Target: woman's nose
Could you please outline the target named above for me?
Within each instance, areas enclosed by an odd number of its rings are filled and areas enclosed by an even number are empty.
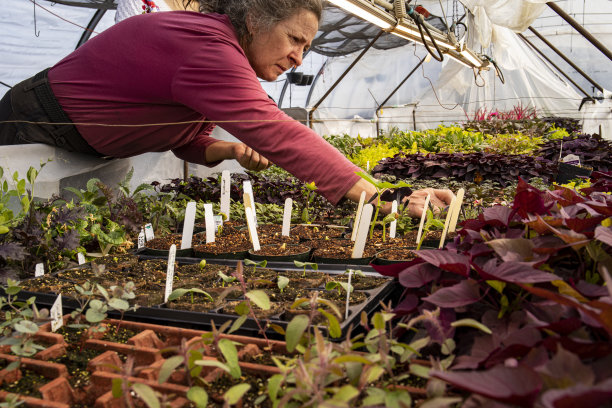
[[[292,52],[289,56],[290,61],[293,66],[297,67],[302,65],[303,58],[303,54],[302,49],[296,49],[292,51]]]

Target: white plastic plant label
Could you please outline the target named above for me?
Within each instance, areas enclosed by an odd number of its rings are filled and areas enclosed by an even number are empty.
[[[181,244],[181,249],[191,248],[193,233],[196,211],[196,205],[195,201],[191,201],[186,206]]]
[[[462,187],[457,193],[457,198],[454,209],[451,218],[448,232],[454,232],[456,231],[456,227],[461,209],[465,193],[465,191]]]
[[[363,257],[363,253],[373,212],[373,206],[370,204],[365,204],[362,211],[358,227],[357,235],[353,249],[352,258],[359,258]]]
[[[351,284],[352,275],[353,271],[352,269],[348,269],[348,274],[347,293],[345,309],[345,320],[347,320],[348,319],[350,302]]]
[[[144,247],[145,243],[145,234],[144,229],[141,228],[141,230],[138,236],[137,248],[139,249]]]
[[[245,197],[248,193],[248,196],[249,204],[252,209],[254,222],[257,224],[257,218],[255,205],[253,192],[252,187],[252,185],[250,181],[244,181],[243,184],[243,193]],[[246,203],[246,196],[245,198],[244,197]]]
[[[419,242],[420,242],[423,229],[427,216],[427,212],[431,196],[428,194],[425,201],[423,210],[419,226],[418,233],[416,239],[416,245],[418,246]]]
[[[439,245],[440,250],[443,246],[450,224],[450,220],[452,216],[456,202],[457,202],[457,197],[455,196],[452,200],[448,210],[446,218]]]
[[[173,282],[175,266],[176,250],[176,244],[172,244],[169,250],[169,254],[167,264],[167,271],[165,291],[164,302],[167,302],[169,296],[172,292],[173,286]]]
[[[215,234],[216,230],[212,204],[208,203],[204,205],[205,220],[206,230],[206,244],[215,242]]]
[[[39,263],[35,265],[35,277],[40,277],[44,275],[44,265],[43,263]]]
[[[146,241],[150,241],[150,240],[154,239],[154,233],[153,228],[151,223],[147,223],[145,226],[144,231],[145,229],[145,235]]]
[[[579,166],[581,165],[580,161],[580,157],[574,154],[569,154],[564,157],[563,156],[562,162],[568,164],[572,165]]]
[[[291,224],[292,207],[293,201],[290,197],[285,200],[283,216],[282,231],[282,236],[289,236]]]
[[[351,236],[351,241],[355,241],[357,235],[357,231],[360,220],[361,215],[363,208],[364,205],[366,192],[362,191],[359,201],[357,209],[355,214],[353,230]]]
[[[389,235],[391,239],[396,237],[397,221],[398,220],[395,220],[390,223],[389,231]],[[396,199],[392,203],[392,208],[391,213],[397,213],[398,209],[398,203]]]
[[[260,244],[258,238],[257,231],[252,212],[250,207],[246,207],[245,212],[246,210],[246,218],[248,229],[253,247],[254,251],[258,251],[261,249]]]
[[[77,255],[77,261],[79,265],[83,265],[85,262],[85,258],[83,254],[84,253],[78,252]]]
[[[221,188],[220,209],[220,213],[225,214],[226,220],[230,220],[230,204],[231,182],[231,175],[229,170],[225,170],[220,174],[222,174],[221,179]]]
[[[215,234],[219,229],[219,228],[223,226],[223,216],[221,215],[215,215],[213,216],[214,222],[214,228]]]
[[[50,309],[51,327],[52,332],[56,332],[60,328],[63,326],[63,313],[62,296],[63,295],[59,294]]]

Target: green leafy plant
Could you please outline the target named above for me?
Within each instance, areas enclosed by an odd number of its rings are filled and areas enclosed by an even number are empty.
[[[356,154],[349,157],[352,162],[361,168],[365,169],[369,164],[369,168],[371,169],[381,160],[385,158],[392,157],[399,153],[399,149],[385,144],[379,144],[371,146],[362,149]]]
[[[310,207],[315,197],[315,192],[317,189],[314,182],[304,184],[305,192],[305,204],[302,210],[302,214],[301,218],[303,223],[311,223],[312,219],[311,220]]]
[[[387,182],[377,180],[367,173],[361,172],[355,173],[372,184],[376,189],[378,196],[377,205],[376,203],[375,212],[371,222],[370,230],[369,235],[372,239],[375,225],[376,225],[379,212],[383,204],[383,200],[381,198],[384,192],[391,189],[395,189],[399,188],[410,187],[408,183],[401,181],[394,184]],[[402,203],[398,203],[398,205],[402,205]]]
[[[306,275],[306,268],[309,267],[314,271],[318,271],[318,265],[317,263],[305,262],[294,260],[294,265],[299,268],[303,268],[303,272],[302,276],[305,277]]]
[[[202,295],[209,299],[210,301],[214,300],[210,294],[198,288],[189,288],[191,289],[183,288],[173,289],[172,293],[168,297],[168,301],[172,301],[178,299],[186,294],[190,294],[191,302],[193,305],[194,301],[194,294],[197,293]]]
[[[30,357],[47,347],[37,344],[34,340],[34,336],[39,330],[37,323],[47,321],[49,316],[49,312],[46,308],[39,311],[35,304],[35,297],[28,298],[25,302],[17,300],[18,293],[22,290],[20,282],[9,278],[7,281],[7,286],[3,288],[6,296],[0,296],[0,309],[4,309],[4,320],[0,324],[0,332],[2,336],[0,340],[0,344],[5,345],[9,345],[12,353],[19,357],[15,362],[8,364],[6,370],[12,370],[18,368],[21,363],[21,357]]]

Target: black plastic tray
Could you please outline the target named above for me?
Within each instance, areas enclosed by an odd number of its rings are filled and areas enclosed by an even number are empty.
[[[167,308],[164,303],[156,306],[140,307],[136,310],[124,313],[123,319],[157,324],[210,331],[213,323],[217,328],[229,320],[236,320],[240,316],[215,311],[203,312],[193,312]],[[399,289],[394,280],[389,279],[384,283],[374,289],[354,291],[366,293],[367,298],[364,302],[350,306],[348,317],[340,323],[341,335],[337,340],[343,340],[351,327],[353,333],[359,332],[360,315],[364,312],[370,317],[379,307],[380,302],[394,301]],[[334,275],[343,274],[348,268],[361,271],[367,276],[385,278],[368,265],[325,264],[319,266],[318,272]],[[57,293],[32,292],[23,290],[18,295],[18,299],[23,300],[35,296],[38,307],[49,307],[56,301]],[[249,317],[235,334],[254,336],[260,336],[256,321]],[[292,262],[269,262],[266,268],[282,271],[284,270],[303,271]],[[69,313],[80,306],[74,298],[63,296],[63,313]],[[282,320],[278,314],[266,319],[261,319],[259,323],[264,324],[266,320],[285,329],[290,320]],[[219,259],[209,263],[230,266],[236,266],[237,260]],[[180,264],[188,264],[199,263],[201,259],[177,257],[176,261]],[[278,339],[284,338],[272,329],[267,329],[266,334],[269,338]],[[140,260],[155,259],[165,259],[158,256],[138,255]],[[109,311],[109,317],[119,318],[120,314],[115,311]],[[326,326],[318,326],[322,331],[326,332]],[[50,275],[55,276],[63,271]]]

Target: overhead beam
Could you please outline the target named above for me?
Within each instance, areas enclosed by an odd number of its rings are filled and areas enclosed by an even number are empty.
[[[589,41],[599,50],[611,60],[612,60],[612,52],[608,49],[598,40],[579,23],[573,18],[569,15],[554,2],[551,1],[546,3],[547,5],[575,29]]]
[[[386,31],[380,30],[376,36],[371,40],[367,47],[362,50],[362,51],[357,57],[327,91],[319,100],[313,107],[309,112],[308,119],[309,117],[309,125],[312,129],[312,123],[313,113],[337,86],[352,69],[361,59],[366,53],[381,36]]]
[[[400,88],[414,73],[424,62],[426,58],[424,58],[420,60],[420,61],[411,71],[398,85],[387,97],[382,103],[378,106],[376,111],[379,111],[389,100]]]
[[[596,82],[587,74],[582,70],[572,61],[566,56],[535,29],[530,25],[529,30],[533,33],[543,42],[573,68],[596,88],[601,92],[603,92],[603,87]]]
[[[591,95],[588,93],[581,87],[558,66],[530,41],[523,35],[519,32],[518,36],[543,58],[551,65],[588,98],[593,99]]]

